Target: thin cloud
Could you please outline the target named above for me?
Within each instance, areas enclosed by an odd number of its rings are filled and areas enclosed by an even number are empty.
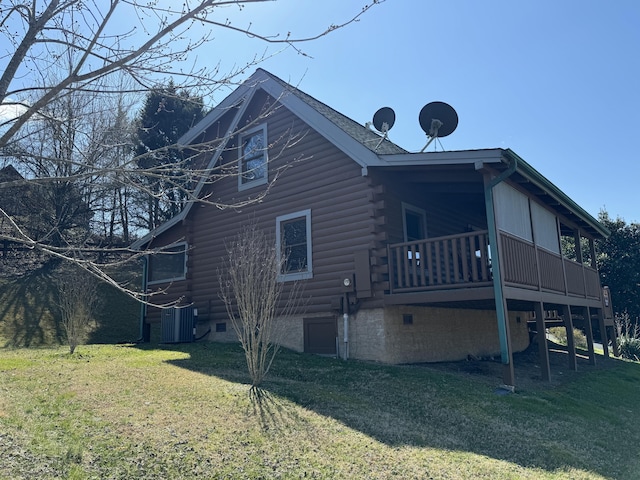
[[[5,103],[0,105],[0,123],[5,123],[10,122],[16,119],[28,109],[23,105],[15,102],[8,98]]]

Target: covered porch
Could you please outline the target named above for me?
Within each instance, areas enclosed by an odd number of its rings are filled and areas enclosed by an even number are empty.
[[[444,152],[433,160],[385,169],[387,212],[395,203],[400,221],[390,217],[386,224],[388,241],[386,247],[387,286],[384,301],[386,305],[423,305],[495,310],[497,318],[505,385],[514,386],[513,357],[508,321],[509,311],[530,311],[531,331],[543,336],[548,325],[560,322],[567,330],[569,361],[572,368],[577,368],[573,331],[574,323],[584,330],[588,343],[589,361],[595,363],[594,330],[601,336],[605,355],[609,355],[607,329],[611,327],[603,312],[603,295],[595,260],[595,239],[607,237],[608,233],[598,222],[514,153],[508,150],[476,152],[468,159],[459,157],[455,152]],[[546,341],[539,341],[542,378],[548,380],[551,375]],[[546,312],[558,312],[551,318]],[[498,157],[487,156],[499,152]]]
[[[502,232],[499,235],[505,311],[532,311],[530,329],[537,336],[542,380],[551,380],[548,346],[545,333],[550,326],[563,326],[567,333],[567,356],[570,369],[577,370],[577,353],[572,334],[574,327],[582,328],[587,339],[589,364],[596,364],[594,329],[599,335],[605,356],[609,356],[608,341],[612,340],[615,349],[615,335],[608,336],[607,331],[613,329],[613,323],[604,315],[602,292],[597,268],[550,252],[535,245]],[[487,230],[388,245],[390,289],[384,300],[387,305],[435,305],[479,309],[496,309],[495,281]],[[506,367],[505,384],[512,386],[515,382],[510,368]],[[512,351],[506,354],[512,359]]]

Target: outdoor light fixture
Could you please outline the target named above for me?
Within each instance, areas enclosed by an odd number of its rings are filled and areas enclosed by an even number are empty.
[[[346,293],[350,293],[355,291],[355,279],[353,274],[344,274],[341,278],[341,284],[342,292]]]

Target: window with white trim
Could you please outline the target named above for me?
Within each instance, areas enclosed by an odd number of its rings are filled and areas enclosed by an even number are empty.
[[[268,179],[268,164],[267,135],[266,124],[249,130],[240,135],[238,158],[238,167],[239,171],[238,180],[238,189],[243,190],[267,183]]]
[[[181,243],[170,247],[162,249],[156,253],[148,255],[147,284],[164,283],[186,279],[187,243]]]
[[[279,273],[279,281],[285,281],[307,279],[313,277],[312,264],[311,219],[311,210],[306,210],[276,217],[276,242],[277,250],[282,267]]]

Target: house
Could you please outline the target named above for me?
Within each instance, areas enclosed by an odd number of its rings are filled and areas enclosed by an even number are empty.
[[[512,150],[500,149],[411,153],[260,68],[181,139],[181,144],[195,149],[195,145],[211,145],[209,153],[198,156],[208,167],[196,190],[202,201],[192,202],[178,215],[134,244],[134,248],[168,249],[150,257],[147,267],[148,290],[163,290],[163,295],[149,297],[152,303],[176,301],[197,308],[199,323],[210,326],[209,340],[236,341],[218,292],[218,271],[226,254],[225,242],[249,221],[272,235],[281,249],[295,231],[295,259],[279,274],[283,283],[302,282],[308,301],[305,311],[289,323],[283,345],[292,349],[395,364],[459,360],[472,356],[501,356],[505,385],[514,385],[512,354],[530,347],[531,329],[540,332],[557,321],[572,331],[574,322],[584,328],[589,344],[589,358],[595,363],[592,325],[600,332],[606,351],[608,326],[603,313],[602,290],[595,262],[594,240],[608,236],[608,230]],[[550,378],[547,344],[539,343],[542,378]],[[147,324],[160,321],[161,309],[149,307],[143,322]],[[568,245],[589,245],[564,256],[561,240]],[[568,345],[570,365],[576,366],[575,346]],[[217,176],[223,170],[237,175]]]

